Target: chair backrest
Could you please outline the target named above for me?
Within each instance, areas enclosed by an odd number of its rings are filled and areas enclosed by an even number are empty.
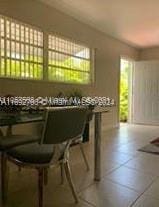
[[[69,107],[58,107],[46,108],[46,116],[45,121],[42,138],[41,143],[44,144],[58,144],[69,140],[77,137],[82,136],[86,120],[87,114],[87,108],[83,107],[77,107],[71,106]]]

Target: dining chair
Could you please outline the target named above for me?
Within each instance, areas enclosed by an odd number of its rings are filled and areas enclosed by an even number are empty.
[[[83,145],[84,145],[83,140],[83,133],[81,137],[76,137],[78,138],[74,139],[70,145],[71,147],[75,147],[74,146],[78,145],[82,155],[83,159],[84,162],[86,166],[86,170],[88,171],[90,170],[89,163],[87,159],[87,157],[85,153]],[[91,111],[95,108],[93,107],[88,107],[87,111],[87,115],[86,122],[84,130],[85,132],[86,125],[88,125],[91,120],[92,122],[93,115],[93,111]],[[62,165],[60,166],[61,174],[61,184],[64,184],[64,169]]]
[[[43,192],[45,172],[51,165],[60,164],[64,167],[67,179],[76,203],[78,202],[78,198],[72,179],[69,162],[69,148],[72,141],[74,139],[81,136],[83,132],[85,124],[87,113],[87,109],[84,107],[79,107],[69,106],[71,107],[66,107],[46,108],[45,121],[42,136],[39,143],[34,143],[16,147],[11,149],[7,153],[7,159],[12,162],[19,166],[24,167],[28,167],[36,169],[38,173],[38,195],[39,207],[43,207]],[[6,187],[8,180],[7,177],[7,173],[6,175],[5,182]]]
[[[73,141],[72,145],[77,144],[79,145],[80,149],[84,162],[86,166],[87,171],[89,171],[90,167],[89,169],[89,164],[84,150],[83,143],[83,134],[82,137],[80,137],[74,141]],[[86,122],[85,129],[87,124],[88,125],[91,120],[92,120],[93,116],[92,108],[93,110],[94,108],[95,107],[91,108],[93,107],[88,107],[87,114]]]
[[[38,141],[39,138],[37,136],[23,135],[18,135],[4,136],[1,130],[0,131],[0,144],[1,162],[1,198],[3,203],[5,202],[6,194],[5,195],[6,189],[4,188],[8,187],[4,184],[5,182],[5,174],[9,173],[8,172],[7,161],[6,156],[6,152],[10,149],[16,146],[27,144],[35,142],[39,142]]]

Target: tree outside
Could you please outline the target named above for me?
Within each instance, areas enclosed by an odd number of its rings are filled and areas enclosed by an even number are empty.
[[[130,66],[130,62],[124,59],[121,59],[121,69],[120,73],[121,71],[120,78],[120,121],[123,122],[127,122],[128,118],[128,87],[129,89],[128,84],[129,76],[128,78]]]

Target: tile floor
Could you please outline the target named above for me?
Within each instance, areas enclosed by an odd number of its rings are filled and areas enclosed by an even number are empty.
[[[49,170],[49,184],[45,188],[45,203],[44,207],[122,207],[159,207],[159,155],[155,155],[137,151],[141,147],[149,143],[149,141],[159,137],[159,127],[152,126],[132,125],[122,125],[120,129],[116,129],[107,131],[103,130],[102,137],[102,180],[98,183],[93,181],[93,170],[94,164],[93,155],[93,137],[89,143],[84,145],[85,150],[90,164],[90,171],[87,172],[81,156],[81,154],[78,146],[73,147],[70,154],[72,174],[80,199],[80,204],[75,205],[69,188],[67,182],[60,186],[60,172],[58,167]],[[37,206],[37,188],[36,184],[37,182],[36,171],[28,169],[22,170],[20,173],[12,164],[10,167],[9,192],[8,207],[33,207]]]

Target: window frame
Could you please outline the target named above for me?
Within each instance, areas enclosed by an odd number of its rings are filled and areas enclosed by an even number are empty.
[[[29,29],[37,30],[37,31],[42,33],[43,37],[43,47],[41,47],[42,49],[43,54],[42,59],[43,59],[42,68],[43,74],[41,78],[42,79],[37,79],[33,77],[34,78],[28,77],[18,77],[8,76],[4,75],[3,77],[0,73],[0,79],[6,79],[19,80],[23,80],[37,82],[45,82],[61,84],[72,85],[78,85],[82,86],[83,85],[90,86],[95,84],[95,49],[88,46],[87,45],[80,42],[72,39],[73,38],[68,38],[61,35],[56,32],[49,32],[42,29],[36,26],[31,25],[7,16],[1,15],[0,13],[0,17],[18,24],[21,26],[25,26],[30,28]],[[74,43],[77,44],[82,47],[82,46],[89,49],[90,57],[88,60],[89,60],[90,64],[90,69],[88,73],[89,75],[89,83],[75,82],[71,82],[55,80],[49,80],[48,74],[49,64],[49,35],[57,37],[70,42],[70,43]],[[4,30],[4,39],[7,39],[7,36]],[[7,59],[6,53],[4,56],[4,61],[8,60]],[[25,59],[24,62],[27,62]],[[72,70],[71,67],[70,70]],[[77,70],[76,70],[74,71],[79,71]],[[1,56],[0,59],[2,58]],[[12,59],[11,57],[10,60]]]
[[[4,36],[0,36],[0,40],[4,40],[4,56],[0,55],[0,59],[4,59],[5,65],[4,71],[4,75],[0,74],[0,78],[16,79],[23,80],[43,80],[43,51],[44,53],[43,44],[43,31],[40,29],[30,25],[21,22],[11,18],[1,15],[0,14],[0,18],[4,20]],[[40,78],[40,79],[34,77],[34,68],[31,76],[31,63],[33,68],[36,65],[41,67],[42,74]],[[19,63],[20,67],[20,71],[19,78],[15,71],[14,75],[11,74],[11,61],[15,61],[14,65],[16,69],[17,63]],[[34,59],[35,55],[34,56],[35,49],[35,47],[37,51],[40,49],[42,53],[42,60],[40,63],[39,61]],[[15,35],[14,39],[12,36],[11,29],[13,23],[14,25],[14,34],[16,32],[16,26],[19,25],[19,40],[17,39],[15,34],[13,35]],[[38,36],[41,32],[42,38],[42,45],[38,44],[39,43],[35,44],[34,39],[34,32],[37,32],[37,42],[38,40]],[[27,74],[22,75],[22,63],[26,71],[26,63],[28,66],[29,74],[27,78]],[[29,39],[30,35],[29,31],[32,31],[33,38],[32,40],[33,42],[31,43],[30,39],[27,42],[26,33],[25,34],[27,28],[28,30],[28,37]],[[26,54],[27,56],[26,48],[28,48],[28,55],[31,55],[31,46],[32,48],[33,56],[33,60],[29,59],[31,58],[25,59]],[[9,61],[10,67],[10,75],[7,75],[7,61]],[[24,30],[24,40],[21,40],[21,30],[22,26]],[[16,57],[16,50],[17,50],[16,46],[19,45],[19,58]],[[7,28],[6,26],[8,22],[9,24],[9,33],[7,36]],[[15,51],[15,57],[12,57],[12,52]],[[7,50],[7,44],[9,44],[9,50]],[[23,51],[24,53],[21,52],[22,48],[22,44],[23,46]],[[13,42],[14,44],[14,50],[12,47]],[[24,58],[22,58],[22,53],[24,56]],[[37,58],[40,57],[37,54]],[[9,53],[9,55],[6,54]]]

